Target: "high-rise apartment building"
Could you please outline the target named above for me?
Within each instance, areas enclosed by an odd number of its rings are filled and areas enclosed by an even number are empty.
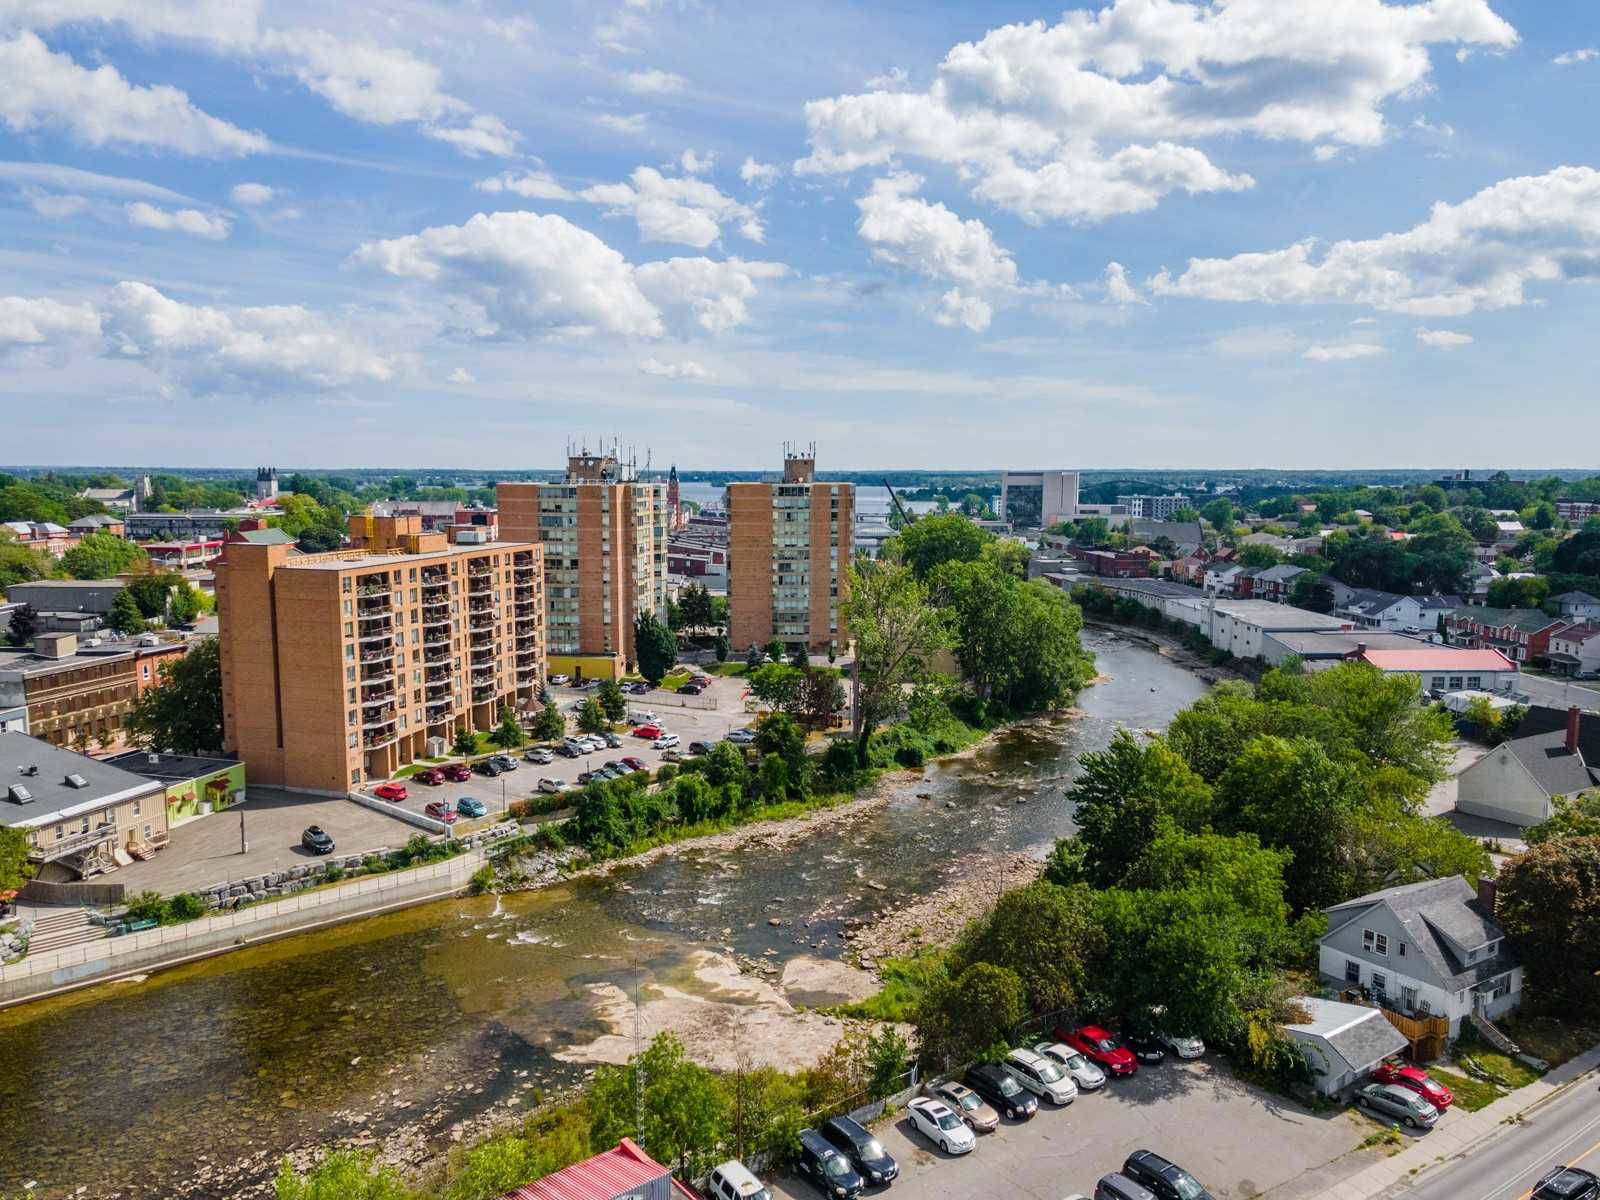
[[[566,474],[560,482],[504,482],[497,485],[499,528],[505,538],[542,544],[547,608],[545,629],[549,671],[586,677],[615,677],[634,661],[634,622],[636,614],[649,611],[665,622],[668,525],[665,488],[660,482],[641,482],[632,467],[612,454],[584,453],[569,456]]]
[[[1117,503],[1125,507],[1129,516],[1141,519],[1164,521],[1169,520],[1178,512],[1191,506],[1191,498],[1185,495],[1118,495]]]
[[[730,641],[737,653],[776,640],[818,651],[845,644],[840,611],[846,592],[846,573],[853,549],[854,487],[851,483],[816,483],[814,451],[786,451],[781,482],[730,483],[725,490],[729,521],[729,579]]]
[[[526,710],[544,681],[542,558],[534,544],[484,540],[448,541],[444,533],[423,532],[419,516],[350,518],[351,548],[303,555],[289,543],[230,542],[215,570],[226,745],[247,763],[253,782],[339,795],[364,781],[387,778],[402,766],[428,754],[430,739],[451,739],[459,730],[491,728],[504,705]],[[460,538],[482,538],[468,529]]]
[[[1053,525],[1078,519],[1080,474],[1076,471],[1044,470],[1040,471],[1008,471],[1003,473],[997,516],[1015,529],[1047,529]]]

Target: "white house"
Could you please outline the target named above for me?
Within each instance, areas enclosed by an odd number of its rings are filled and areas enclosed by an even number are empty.
[[[1491,1021],[1513,1010],[1519,1003],[1524,969],[1504,946],[1504,932],[1494,919],[1495,885],[1485,879],[1476,889],[1459,875],[1384,889],[1327,909],[1328,931],[1320,941],[1319,967],[1322,977],[1333,986],[1362,989],[1382,1006],[1403,1014],[1439,1016],[1449,1020],[1451,1038],[1459,1036],[1461,1023],[1475,1015]]]
[[[1600,622],[1600,599],[1583,591],[1569,591],[1550,598],[1557,605],[1560,615],[1576,621],[1592,620]]]
[[[1600,718],[1586,720],[1578,708],[1572,706],[1565,715],[1546,709],[1531,709],[1519,728],[1520,735],[1496,747],[1458,776],[1456,811],[1525,827],[1547,820],[1552,814],[1555,796],[1571,797],[1600,785],[1600,761],[1590,762],[1585,753],[1584,734],[1587,725],[1591,750],[1600,731]]]
[[[1315,997],[1300,997],[1290,1002],[1306,1011],[1308,1021],[1283,1025],[1283,1032],[1303,1049],[1314,1075],[1316,1092],[1326,1096],[1334,1096],[1353,1088],[1386,1058],[1404,1051],[1410,1044],[1378,1009]]]
[[[1587,623],[1569,626],[1551,635],[1548,658],[1552,669],[1566,676],[1588,677],[1600,672],[1600,625]]]
[[[1334,614],[1349,619],[1359,627],[1392,632],[1413,631],[1426,634],[1437,630],[1440,616],[1461,606],[1460,597],[1438,595],[1410,596],[1357,588],[1336,603]]]
[[[1243,568],[1237,564],[1222,562],[1207,567],[1204,575],[1203,586],[1206,591],[1215,594],[1232,594],[1233,580]]]

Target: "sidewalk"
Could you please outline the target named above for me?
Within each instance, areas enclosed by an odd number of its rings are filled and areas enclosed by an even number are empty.
[[[1595,1047],[1547,1073],[1540,1079],[1461,1119],[1445,1121],[1422,1137],[1414,1138],[1405,1149],[1375,1164],[1322,1193],[1317,1200],[1372,1200],[1404,1182],[1414,1182],[1423,1171],[1448,1164],[1483,1145],[1485,1141],[1507,1128],[1511,1119],[1546,1101],[1569,1084],[1600,1067],[1600,1047]]]

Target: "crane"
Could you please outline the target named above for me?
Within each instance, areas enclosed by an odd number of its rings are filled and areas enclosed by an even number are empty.
[[[904,508],[886,476],[882,481],[888,492],[893,505],[901,520],[903,526],[911,524],[915,517]]]

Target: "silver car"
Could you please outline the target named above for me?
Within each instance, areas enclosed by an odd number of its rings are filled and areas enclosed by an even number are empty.
[[[1199,1037],[1174,1034],[1164,1031],[1158,1031],[1156,1037],[1170,1052],[1180,1059],[1191,1060],[1201,1058],[1205,1052],[1205,1045]]]
[[[1355,1101],[1358,1106],[1397,1118],[1409,1128],[1431,1128],[1437,1121],[1440,1112],[1417,1093],[1398,1085],[1373,1083],[1357,1090]]]
[[[1058,1042],[1041,1042],[1033,1047],[1036,1052],[1057,1062],[1068,1073],[1080,1091],[1093,1091],[1105,1086],[1106,1076],[1102,1069],[1073,1048]]]

